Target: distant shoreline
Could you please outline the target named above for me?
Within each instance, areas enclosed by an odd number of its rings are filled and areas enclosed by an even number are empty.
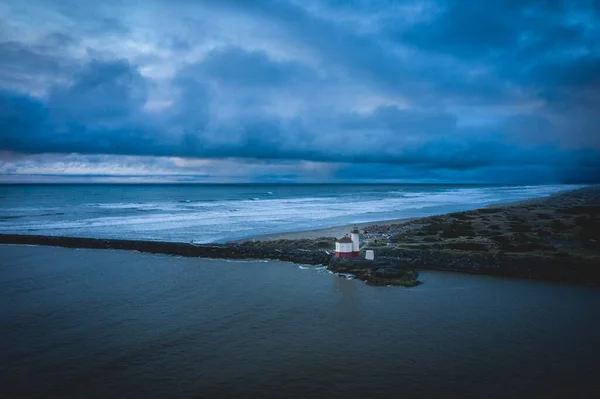
[[[0,234],[0,244],[42,245],[74,248],[117,249],[195,257],[240,259],[274,259],[298,263],[327,265],[334,272],[352,274],[369,283],[413,286],[418,283],[416,270],[436,270],[574,283],[600,286],[600,186],[589,186],[555,194],[548,197],[498,204],[474,210],[420,218],[392,220],[357,224],[361,232],[361,252],[371,248],[376,254],[376,262],[339,262],[333,255],[335,237],[348,233],[350,225],[290,233],[273,234],[222,244],[199,244],[172,242],[6,234]],[[388,277],[403,274],[404,281]]]

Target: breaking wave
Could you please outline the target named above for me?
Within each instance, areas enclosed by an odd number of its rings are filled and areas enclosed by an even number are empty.
[[[136,196],[127,192],[128,187],[122,187],[122,192],[100,195],[90,203],[88,194],[76,186],[71,187],[67,201],[64,195],[43,196],[44,203],[31,190],[25,195],[19,195],[19,188],[9,188],[5,208],[0,208],[0,232],[79,236],[103,238],[124,238],[204,243],[225,241],[271,233],[312,229],[380,220],[416,217],[472,209],[495,203],[514,201],[547,195],[577,186],[488,186],[462,187],[390,186],[374,190],[371,185],[343,188],[318,186],[306,188],[299,186],[284,186],[285,190],[248,193],[247,188],[229,187],[216,195],[213,188],[207,187],[194,188],[184,196],[177,187],[136,187]]]

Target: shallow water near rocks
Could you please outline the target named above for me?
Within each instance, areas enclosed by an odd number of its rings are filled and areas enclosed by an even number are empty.
[[[597,360],[600,355],[599,289],[567,285],[447,273],[421,272],[420,279],[424,284],[414,288],[376,287],[330,274],[321,268],[274,261],[226,261],[144,254],[133,252],[0,245],[0,286],[3,304],[0,308],[0,396],[127,397],[335,397],[594,397],[600,387],[597,377]]]

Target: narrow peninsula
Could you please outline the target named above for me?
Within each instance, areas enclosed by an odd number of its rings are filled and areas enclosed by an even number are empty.
[[[145,252],[200,257],[244,259],[275,259],[305,264],[324,264],[333,272],[353,276],[374,285],[398,285],[411,287],[418,284],[418,270],[436,270],[574,283],[600,286],[600,186],[591,186],[538,199],[487,207],[476,210],[428,217],[393,223],[372,223],[359,229],[360,241],[359,256],[355,259],[338,258],[334,256],[336,237],[331,236],[317,237],[308,233],[305,238],[298,238],[300,233],[294,233],[294,239],[250,239],[242,242],[219,244],[204,244],[28,235],[0,234],[0,244],[45,245],[82,248],[135,250]],[[366,251],[374,251],[375,260],[365,260]]]

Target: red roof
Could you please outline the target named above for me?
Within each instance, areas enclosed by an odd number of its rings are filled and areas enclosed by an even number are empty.
[[[352,243],[352,242],[351,238],[347,237],[348,236],[342,238],[337,240],[337,242],[342,243]]]

